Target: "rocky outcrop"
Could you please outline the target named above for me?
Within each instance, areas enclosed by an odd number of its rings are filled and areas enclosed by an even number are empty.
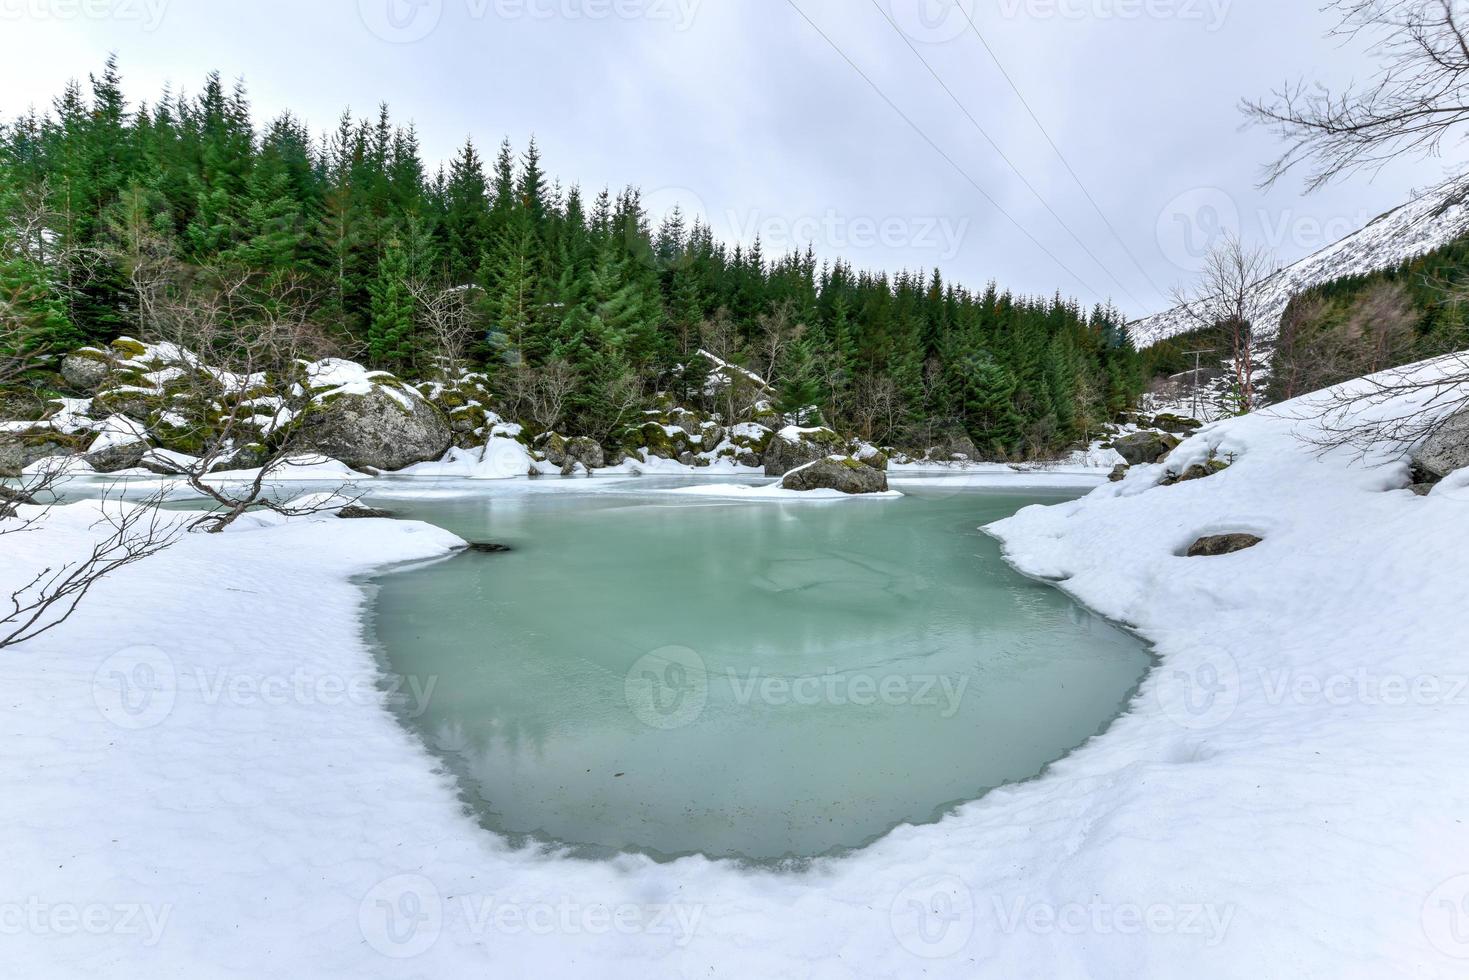
[[[792,426],[779,431],[770,441],[763,458],[765,475],[771,477],[784,476],[792,470],[834,455],[845,455],[847,441],[829,428],[801,428]]]
[[[821,489],[835,490],[848,494],[859,494],[880,493],[889,490],[886,473],[850,456],[833,455],[804,465],[786,473],[781,484],[784,489],[804,492]]]
[[[1116,441],[1113,447],[1129,465],[1140,465],[1158,463],[1180,444],[1180,440],[1166,433],[1147,431],[1126,436]]]
[[[1431,479],[1421,482],[1432,482],[1447,476],[1456,470],[1469,467],[1469,409],[1464,409],[1452,415],[1438,426],[1431,436],[1412,455],[1412,463],[1415,469]]]
[[[1224,556],[1252,548],[1262,543],[1262,538],[1246,533],[1234,533],[1201,537],[1188,549],[1187,556],[1191,558]]]
[[[1118,464],[1113,469],[1109,475],[1109,481],[1114,483],[1121,482],[1125,479],[1130,467],[1126,464]]]
[[[414,464],[441,459],[450,447],[453,434],[445,414],[415,391],[386,384],[371,384],[364,389],[337,390],[316,398],[303,418],[294,445],[298,451],[319,453],[338,460],[355,469],[398,470]]]

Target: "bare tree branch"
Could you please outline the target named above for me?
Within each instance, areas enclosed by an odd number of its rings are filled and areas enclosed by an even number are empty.
[[[1382,66],[1376,77],[1364,86],[1337,91],[1299,81],[1279,88],[1268,99],[1243,101],[1242,109],[1254,124],[1268,128],[1288,145],[1284,152],[1264,168],[1262,183],[1267,187],[1299,167],[1308,166],[1307,188],[1314,191],[1335,178],[1363,169],[1375,170],[1401,155],[1432,156],[1440,153],[1446,140],[1464,138],[1469,121],[1469,8],[1463,0],[1331,0],[1326,9],[1338,11],[1341,20],[1331,35],[1348,42],[1364,39]]]

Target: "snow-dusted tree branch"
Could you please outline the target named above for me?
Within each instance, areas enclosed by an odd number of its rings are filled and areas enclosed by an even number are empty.
[[[1287,149],[1264,169],[1264,182],[1268,186],[1302,165],[1310,169],[1305,183],[1313,191],[1337,177],[1365,168],[1376,169],[1402,154],[1426,156],[1437,154],[1447,139],[1463,139],[1469,117],[1469,6],[1464,0],[1333,0],[1327,7],[1340,13],[1341,21],[1332,34],[1346,41],[1363,39],[1381,63],[1379,74],[1366,85],[1339,90],[1298,82],[1279,89],[1266,99],[1245,101],[1241,107],[1255,123],[1266,127],[1286,142]]]
[[[41,635],[65,622],[102,579],[165,550],[177,541],[186,523],[178,513],[162,510],[163,491],[139,502],[103,499],[99,508],[101,516],[91,529],[101,535],[89,549],[78,557],[49,564],[15,586],[0,603],[0,649],[13,646]],[[40,529],[48,511],[44,504],[30,514],[17,513],[17,506],[0,507],[0,536]],[[27,509],[54,485],[54,477],[43,475],[30,481],[24,491],[29,500],[14,502]]]

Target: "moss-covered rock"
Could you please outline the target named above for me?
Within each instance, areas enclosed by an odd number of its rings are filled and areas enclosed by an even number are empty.
[[[67,385],[73,390],[83,394],[93,394],[108,380],[113,368],[113,358],[103,351],[95,348],[82,348],[64,357],[61,363],[61,374]]]
[[[846,455],[847,441],[829,428],[816,428],[804,429],[788,427],[775,435],[770,441],[763,458],[766,475],[772,477],[783,476],[791,470],[832,455]]]
[[[446,415],[417,393],[400,387],[390,391],[384,384],[373,384],[366,393],[346,389],[333,391],[314,400],[300,420],[294,447],[301,451],[321,453],[357,469],[395,471],[416,463],[441,459],[451,446],[453,433]]]
[[[140,358],[149,353],[146,345],[136,339],[128,337],[119,337],[110,344],[111,350],[119,357],[125,360]]]
[[[1112,448],[1120,454],[1129,465],[1141,465],[1159,462],[1180,444],[1180,440],[1171,435],[1159,432],[1145,431],[1126,436],[1116,441]]]
[[[1198,420],[1184,417],[1171,413],[1163,413],[1154,417],[1151,421],[1151,427],[1176,435],[1189,435],[1201,428],[1204,423]]]
[[[661,423],[649,421],[643,424],[634,434],[630,444],[625,447],[630,450],[642,450],[646,456],[653,456],[665,459],[677,459],[681,451]]]
[[[566,464],[567,439],[555,431],[543,434],[536,439],[535,446],[542,454],[547,462],[554,466],[560,467]]]
[[[861,461],[849,456],[832,456],[804,465],[785,474],[781,486],[786,489],[805,492],[820,489],[830,489],[849,494],[863,494],[884,492],[888,490],[887,474]]]

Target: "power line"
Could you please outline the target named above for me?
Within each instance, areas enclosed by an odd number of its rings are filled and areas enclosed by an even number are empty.
[[[1004,217],[1062,270],[1070,276],[1088,292],[1100,298],[1102,294],[1092,287],[1023,226],[919,126],[817,25],[794,0],[786,0],[787,4],[801,16],[826,42],[883,100],[900,117],[962,177]]]
[[[982,45],[992,61],[999,70],[1035,124],[1110,233],[1150,285],[1161,296],[1166,298],[1168,294],[1157,284],[1108,218],[1029,103],[1012,77],[978,28],[962,0],[955,0],[955,4],[968,23],[971,30]]]
[[[1120,280],[1085,243],[1075,231],[1053,207],[983,127],[931,64],[917,48],[878,0],[868,0],[944,91],[973,127],[991,147],[1031,193],[1061,226],[1093,262],[1139,307],[1144,306]]]

